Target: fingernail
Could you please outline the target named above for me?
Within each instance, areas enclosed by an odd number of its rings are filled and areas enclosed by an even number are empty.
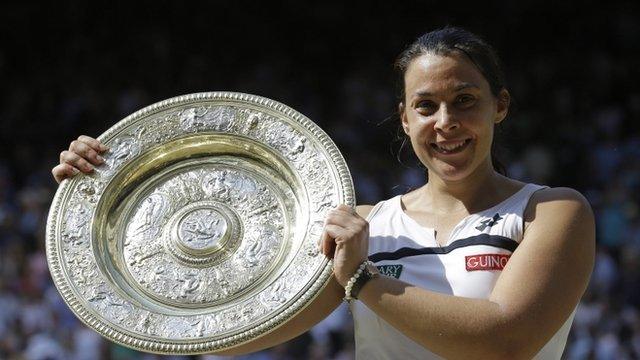
[[[100,148],[103,152],[108,150],[109,148],[106,146],[101,144],[100,147]]]
[[[74,167],[73,169],[72,167],[72,171],[73,175],[77,175],[79,172],[79,170],[78,169]]]
[[[98,161],[102,163],[104,162],[104,158],[102,156],[98,155],[97,158]]]

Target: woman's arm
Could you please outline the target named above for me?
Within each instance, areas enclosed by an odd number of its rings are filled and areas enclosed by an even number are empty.
[[[406,335],[430,350],[447,358],[466,358],[470,356],[489,358],[532,358],[563,324],[575,307],[586,288],[594,262],[595,228],[593,214],[587,201],[575,190],[564,188],[542,190],[533,195],[525,213],[525,220],[530,222],[523,240],[508,262],[497,282],[488,300],[458,297],[428,291],[389,277],[381,277],[369,281],[360,292],[359,298],[379,316]]]
[[[331,281],[311,303],[300,313],[277,329],[249,343],[230,349],[226,351],[217,353],[221,355],[239,355],[258,351],[275,346],[292,339],[307,331],[312,327],[332,313],[340,304],[344,295],[344,290],[333,276]],[[364,205],[356,208],[358,215],[364,218],[368,215],[373,206]]]
[[[238,355],[255,352],[275,346],[290,340],[302,334],[332,313],[339,305],[344,294],[343,288],[332,278],[330,282],[310,304],[297,315],[276,329],[265,335],[248,343],[244,344],[238,346],[222,352],[217,352],[218,355]]]

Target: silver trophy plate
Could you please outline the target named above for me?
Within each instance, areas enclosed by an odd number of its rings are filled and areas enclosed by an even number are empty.
[[[149,106],[125,118],[98,138],[111,149],[104,156],[106,162],[89,175],[82,175],[63,181],[54,197],[47,223],[47,258],[54,283],[69,307],[84,323],[112,341],[138,350],[157,353],[192,354],[221,351],[248,342],[275,329],[292,318],[309,304],[331,278],[331,263],[317,250],[326,212],[342,203],[354,206],[353,184],[343,157],[328,136],[310,120],[287,106],[259,96],[228,92],[208,92],[175,97]]]

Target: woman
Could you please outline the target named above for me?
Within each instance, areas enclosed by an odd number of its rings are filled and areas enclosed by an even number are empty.
[[[561,356],[576,306],[587,285],[594,259],[595,236],[594,221],[589,204],[578,192],[567,188],[549,188],[510,179],[495,170],[491,152],[495,125],[506,119],[510,100],[496,56],[490,46],[473,34],[457,28],[447,28],[424,34],[400,56],[397,66],[402,75],[403,92],[399,107],[402,126],[418,158],[428,170],[428,181],[418,189],[371,206],[358,206],[355,212],[343,204],[328,214],[320,246],[324,254],[334,259],[334,279],[311,305],[277,331],[225,353],[232,354],[249,352],[272,346],[301,334],[334,310],[343,298],[349,299],[355,325],[356,353],[360,359],[493,358],[524,358],[557,359]],[[94,139],[82,135],[62,155],[52,174],[58,181],[102,163],[99,153],[107,149]],[[377,266],[367,265],[367,258]]]

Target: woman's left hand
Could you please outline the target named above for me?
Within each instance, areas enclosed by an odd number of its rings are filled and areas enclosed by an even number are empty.
[[[368,248],[369,226],[368,222],[356,213],[355,209],[343,204],[328,213],[325,222],[325,226],[320,245],[323,253],[326,257],[333,258],[334,268],[334,274],[338,282],[344,287],[363,261],[367,260]]]

